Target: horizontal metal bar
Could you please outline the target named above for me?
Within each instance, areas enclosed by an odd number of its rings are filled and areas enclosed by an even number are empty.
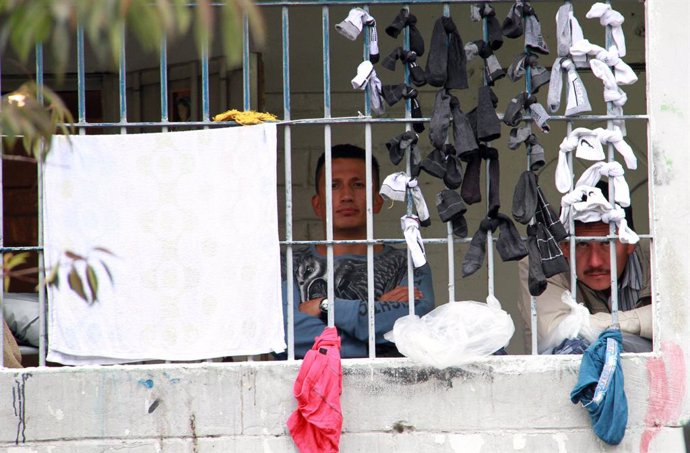
[[[17,246],[15,247],[0,247],[0,253],[17,252],[44,251],[44,247],[40,246]]]
[[[476,0],[408,0],[404,1],[398,0],[371,0],[367,1],[359,0],[269,0],[255,0],[256,6],[315,6],[338,5],[378,5],[405,4],[409,5],[416,4],[467,4],[480,3]],[[553,3],[553,0],[531,0],[531,3]],[[493,0],[492,3],[514,3],[514,0]],[[635,2],[639,3],[640,0],[617,0],[617,2]],[[220,6],[220,3],[214,3],[214,6]]]

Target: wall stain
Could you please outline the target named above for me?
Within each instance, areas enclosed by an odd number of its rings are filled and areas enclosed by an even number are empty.
[[[148,389],[150,389],[154,387],[154,381],[151,379],[141,379],[137,382],[141,385],[147,388]]]
[[[439,383],[448,389],[453,388],[453,384],[454,380],[459,379],[465,380],[477,377],[477,373],[470,372],[464,369],[452,367],[440,370],[433,368],[423,368],[401,367],[399,368],[385,369],[381,370],[381,374],[390,382],[394,384],[405,385],[413,385],[421,383],[430,382]],[[487,373],[486,377],[493,382],[493,373]]]
[[[415,427],[412,425],[403,420],[402,420],[395,422],[392,427],[392,430],[398,433],[408,432],[412,432],[415,431]]]
[[[193,453],[198,453],[198,439],[196,431],[196,424],[195,415],[191,413],[190,418],[190,426],[192,438],[192,449]]]
[[[25,393],[25,387],[26,381],[33,375],[30,373],[23,373],[15,376],[15,386],[13,386],[12,391],[14,415],[18,418],[16,439],[14,445],[18,445],[20,441],[20,436],[22,444],[26,442],[25,429],[26,431],[26,421],[25,404],[26,400]]]
[[[150,406],[149,405],[148,412],[149,414],[153,413],[159,405],[161,401],[160,398],[156,398]]]

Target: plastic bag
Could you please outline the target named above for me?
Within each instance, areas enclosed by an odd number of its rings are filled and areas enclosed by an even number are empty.
[[[538,350],[539,354],[551,353],[552,349],[559,345],[566,339],[574,339],[579,335],[586,339],[591,343],[597,339],[599,331],[590,326],[590,314],[588,309],[584,305],[574,302],[569,290],[565,290],[561,296],[561,301],[570,308],[570,313],[553,329],[542,339],[539,339]]]
[[[436,308],[422,317],[409,315],[396,320],[393,330],[385,334],[384,338],[395,343],[400,353],[418,362],[439,368],[462,365],[491,354],[508,344],[515,330],[511,316],[503,310],[495,297],[489,296],[486,304],[474,301],[449,302]]]

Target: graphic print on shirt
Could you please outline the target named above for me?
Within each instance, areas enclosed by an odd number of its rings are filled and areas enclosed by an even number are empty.
[[[316,298],[327,296],[327,269],[326,258],[315,254],[311,247],[293,250],[293,271],[302,302]],[[367,265],[366,256],[334,257],[334,293],[337,298],[356,300],[367,300]],[[374,258],[374,290],[376,299],[396,287],[406,274],[407,270],[407,262],[406,251],[389,248]],[[282,275],[285,276],[285,257],[281,256]]]

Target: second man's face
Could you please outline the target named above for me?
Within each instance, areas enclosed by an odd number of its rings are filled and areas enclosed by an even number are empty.
[[[337,158],[332,160],[332,179],[333,227],[334,235],[361,236],[366,234],[366,165],[364,160],[351,158]],[[319,180],[319,191],[312,199],[312,205],[316,214],[325,224],[326,216],[326,202],[325,171],[322,171]],[[381,208],[382,200],[376,192],[373,198],[373,212],[377,213]]]

